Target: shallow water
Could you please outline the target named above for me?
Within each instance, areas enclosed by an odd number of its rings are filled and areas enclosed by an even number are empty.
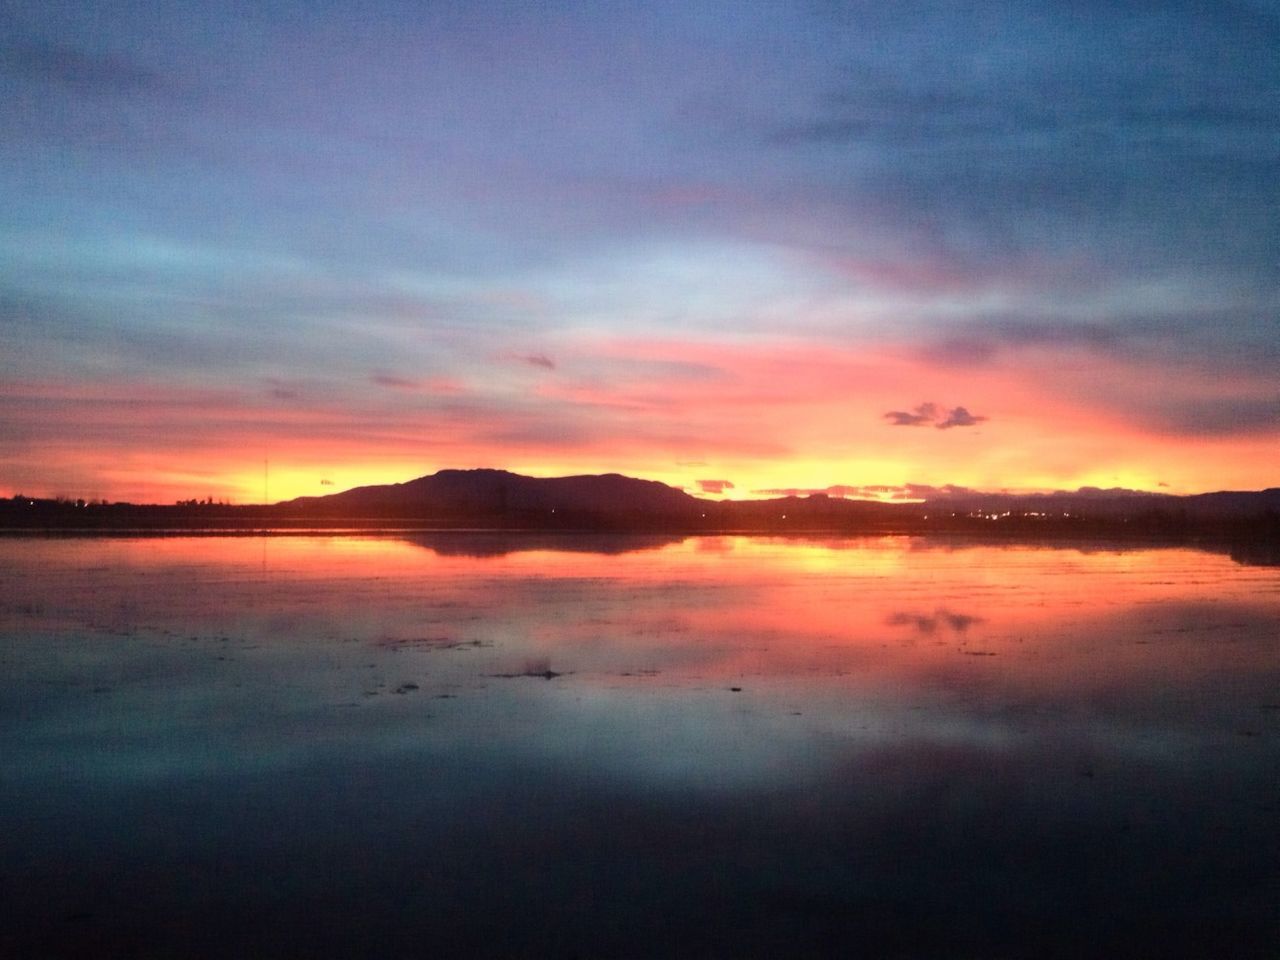
[[[461,534],[397,536],[0,539],[0,899],[10,916],[0,931],[0,955],[197,956],[1272,956],[1280,937],[1280,571],[1189,548],[984,544],[913,539],[613,538]]]

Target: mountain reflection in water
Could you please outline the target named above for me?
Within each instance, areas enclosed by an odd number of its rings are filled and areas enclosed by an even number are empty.
[[[3,895],[15,920],[0,930],[0,954],[123,956],[973,956],[1270,956],[1280,935],[1280,571],[1189,548],[988,544],[911,539],[591,538],[453,533],[404,537],[16,539],[0,540],[0,744],[7,766],[0,800]]]

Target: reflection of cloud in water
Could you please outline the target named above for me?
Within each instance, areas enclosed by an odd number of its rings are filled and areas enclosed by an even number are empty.
[[[896,612],[887,617],[885,623],[891,626],[912,626],[921,634],[932,635],[942,626],[958,634],[964,634],[971,626],[982,623],[984,619],[980,617],[952,612],[940,606],[931,614],[923,614],[907,612]]]

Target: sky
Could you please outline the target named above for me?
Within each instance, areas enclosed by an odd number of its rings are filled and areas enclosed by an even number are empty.
[[[256,502],[404,480],[450,467],[501,467],[540,476],[621,471],[717,496],[750,497],[775,489],[953,484],[992,491],[1124,487],[1179,493],[1280,486],[1280,3],[1062,0],[963,2],[365,2],[0,0],[0,493],[165,502],[190,497]]]

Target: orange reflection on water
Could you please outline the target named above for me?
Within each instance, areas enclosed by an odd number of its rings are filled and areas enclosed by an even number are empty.
[[[903,537],[809,540],[738,537],[640,538],[483,533],[408,533],[398,536],[306,536],[32,540],[0,544],[9,579],[0,619],[11,629],[41,624],[92,624],[118,633],[148,629],[177,636],[239,636],[263,645],[340,640],[417,656],[425,670],[478,677],[519,673],[530,664],[596,686],[793,683],[851,687],[936,684],[1053,690],[1163,680],[1270,663],[1265,626],[1280,614],[1280,580],[1275,569],[1242,567],[1223,555],[1192,549],[937,542]]]

